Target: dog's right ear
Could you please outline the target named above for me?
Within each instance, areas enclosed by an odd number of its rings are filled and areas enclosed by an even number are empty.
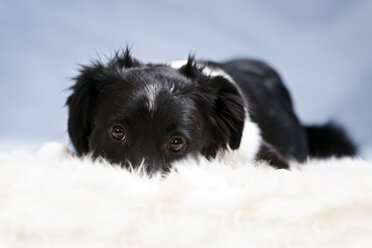
[[[68,98],[66,104],[69,110],[68,127],[68,132],[74,147],[79,156],[83,155],[89,152],[89,139],[94,126],[94,115],[99,102],[110,89],[117,79],[121,80],[121,74],[124,69],[134,67],[138,67],[143,64],[130,55],[129,47],[124,50],[124,51],[115,53],[114,57],[105,65],[98,61],[93,62],[90,66],[82,66],[80,73],[75,79],[76,83],[70,88],[73,92]]]
[[[68,133],[78,155],[80,156],[89,152],[89,139],[93,126],[93,115],[96,103],[98,99],[98,92],[97,88],[99,83],[99,79],[103,74],[104,66],[97,62],[90,66],[83,66],[80,71],[80,73],[75,79],[76,83],[70,88],[73,92],[68,98],[66,104],[69,110],[68,125]]]

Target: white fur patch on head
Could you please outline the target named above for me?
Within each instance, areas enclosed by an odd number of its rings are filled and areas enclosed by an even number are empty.
[[[154,84],[148,84],[145,86],[145,90],[144,94],[145,94],[147,98],[147,103],[148,109],[152,114],[156,109],[156,100],[158,95],[160,91],[164,90],[170,93],[171,93],[174,91],[175,85],[173,84],[166,85]]]
[[[160,85],[156,84],[149,84],[151,85],[146,85],[145,89],[145,93],[147,97],[147,102],[149,111],[151,112],[155,111],[156,107],[156,98],[162,87]]]

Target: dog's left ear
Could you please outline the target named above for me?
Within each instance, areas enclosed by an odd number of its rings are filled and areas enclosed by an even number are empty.
[[[207,122],[207,127],[210,133],[211,139],[208,145],[205,149],[205,155],[208,157],[214,157],[219,149],[227,149],[227,143],[231,149],[237,149],[240,145],[242,133],[244,127],[245,115],[244,101],[237,87],[233,82],[222,76],[217,76],[215,77],[202,77],[198,79],[199,93],[200,91],[197,101],[198,107]]]

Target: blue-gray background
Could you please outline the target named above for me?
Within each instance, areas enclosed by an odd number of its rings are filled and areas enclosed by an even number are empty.
[[[68,88],[72,83],[71,78],[77,74],[78,64],[83,64],[100,55],[110,55],[116,49],[130,45],[134,56],[146,62],[152,62],[185,58],[190,51],[195,52],[197,57],[218,60],[247,56],[261,59],[268,62],[278,70],[292,93],[299,118],[306,123],[322,123],[331,119],[344,124],[363,149],[363,156],[370,159],[372,152],[372,118],[371,114],[372,72],[372,0],[314,0],[304,1],[288,0],[278,1],[274,0],[178,1],[95,1],[9,1],[0,0],[0,84],[0,150],[25,149],[36,149],[48,140],[69,144],[66,128],[67,112],[64,106]]]

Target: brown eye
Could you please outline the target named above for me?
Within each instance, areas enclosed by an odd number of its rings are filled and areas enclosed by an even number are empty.
[[[183,149],[184,145],[184,142],[180,139],[178,138],[174,138],[169,142],[168,149],[169,150],[173,152],[179,152]]]
[[[110,134],[111,132],[111,137],[115,140],[116,140],[120,141],[125,139],[125,132],[123,127],[118,125],[116,126],[111,127]]]

